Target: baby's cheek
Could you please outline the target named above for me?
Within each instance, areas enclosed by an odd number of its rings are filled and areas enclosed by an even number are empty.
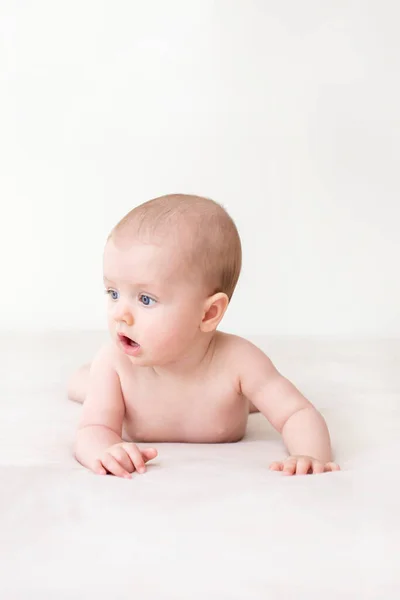
[[[115,325],[112,319],[110,314],[108,312],[107,317],[107,321],[108,327],[111,332],[115,330]]]
[[[152,338],[155,346],[164,348],[173,346],[177,342],[179,335],[177,329],[169,327],[162,326],[152,331]]]
[[[175,348],[180,347],[187,337],[187,327],[183,326],[181,321],[166,317],[165,320],[156,327],[152,328],[152,337],[156,346],[162,348],[167,348],[171,351]]]

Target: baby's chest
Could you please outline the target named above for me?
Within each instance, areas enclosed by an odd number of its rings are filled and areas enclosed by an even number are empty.
[[[230,381],[199,382],[195,385],[154,385],[145,381],[127,381],[123,387],[126,410],[125,429],[132,441],[143,442],[151,441],[212,443],[237,440],[243,437],[247,421],[248,409],[246,402]]]

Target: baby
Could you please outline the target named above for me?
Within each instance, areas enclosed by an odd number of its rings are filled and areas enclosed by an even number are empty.
[[[210,199],[189,195],[174,194],[153,199],[133,209],[111,231],[105,246],[103,263],[105,291],[108,296],[108,325],[112,340],[100,347],[91,365],[81,367],[70,379],[68,393],[70,400],[84,403],[74,445],[75,458],[94,473],[130,478],[132,472],[145,473],[145,464],[158,455],[154,447],[139,448],[137,442],[181,442],[204,443],[238,442],[244,437],[249,412],[260,411],[281,435],[290,455],[285,460],[272,463],[269,468],[290,475],[339,470],[332,458],[329,432],[322,416],[297,388],[276,369],[269,358],[256,346],[243,338],[216,330],[233,295],[241,269],[241,244],[236,225],[223,207]]]

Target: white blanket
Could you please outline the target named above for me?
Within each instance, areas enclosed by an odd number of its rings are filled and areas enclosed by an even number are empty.
[[[400,597],[400,340],[271,339],[251,338],[266,351],[281,372],[291,379],[324,415],[330,428],[335,460],[342,466],[342,472],[290,477],[267,470],[270,462],[286,456],[282,440],[261,414],[250,415],[246,437],[240,443],[213,445],[155,444],[160,456],[149,464],[148,471],[129,480],[91,474],[74,460],[71,447],[80,407],[66,399],[66,382],[72,370],[90,359],[107,333],[79,333],[23,336],[2,333],[1,337],[0,428],[0,594],[2,600],[102,599],[113,600],[211,599],[334,600],[394,600]]]

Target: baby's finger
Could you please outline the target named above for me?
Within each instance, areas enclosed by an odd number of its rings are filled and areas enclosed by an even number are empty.
[[[154,448],[148,448],[144,449],[140,449],[140,451],[143,457],[144,461],[144,462],[148,462],[150,460],[154,459],[158,454],[157,450]]]
[[[122,467],[119,463],[116,458],[106,452],[101,461],[103,466],[112,474],[118,476],[127,478],[131,478],[131,474]]]
[[[135,469],[140,473],[144,473],[146,469],[143,457],[141,452],[139,448],[134,444],[127,444],[124,448],[129,456],[132,462]]]
[[[287,475],[292,475],[296,472],[297,459],[290,459],[284,462],[283,474]]]
[[[278,471],[282,471],[283,467],[283,463],[278,461],[274,461],[276,462],[271,463],[269,467],[270,470]]]
[[[325,471],[340,471],[340,466],[337,464],[333,462],[329,462],[325,464]]]
[[[297,461],[296,474],[299,475],[307,475],[312,463],[311,459],[305,458],[299,458]]]
[[[324,471],[324,465],[320,461],[314,460],[313,459],[312,464],[313,473],[317,474],[319,473],[323,473]]]
[[[132,473],[135,469],[130,457],[126,450],[124,446],[114,446],[109,452],[119,463],[128,473]]]
[[[93,470],[96,473],[101,475],[105,475],[107,472],[106,470],[102,465],[100,460],[96,460],[95,463]]]

